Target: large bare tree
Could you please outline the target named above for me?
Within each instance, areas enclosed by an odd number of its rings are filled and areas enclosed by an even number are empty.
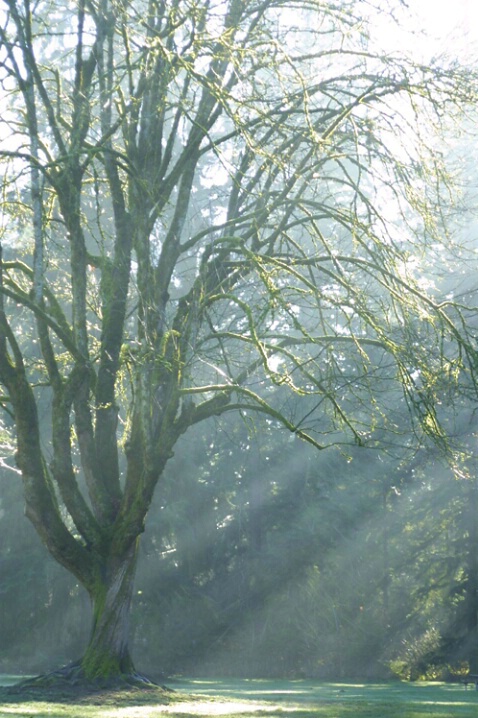
[[[337,0],[79,0],[65,5],[55,0],[1,0],[0,69],[5,102],[0,127],[4,214],[0,296],[0,380],[5,389],[1,404],[13,418],[27,514],[52,556],[77,577],[92,598],[92,635],[84,656],[71,671],[90,679],[135,675],[128,645],[128,623],[138,543],[154,491],[178,439],[195,423],[234,410],[247,416],[256,411],[320,448],[336,443],[374,444],[377,428],[395,431],[386,393],[401,386],[422,429],[439,436],[434,405],[437,372],[450,364],[439,347],[457,331],[443,307],[419,285],[419,263],[411,261],[434,233],[442,169],[432,119],[470,99],[473,77],[457,68],[421,67],[375,49],[362,12],[373,13],[368,3]],[[303,395],[300,416],[289,392]]]

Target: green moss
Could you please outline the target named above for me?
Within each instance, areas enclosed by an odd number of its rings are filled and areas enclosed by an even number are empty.
[[[87,680],[108,679],[129,675],[134,672],[134,665],[126,648],[120,655],[113,650],[106,647],[102,648],[93,642],[87,649],[81,663],[82,672]]]
[[[121,660],[117,657],[106,651],[101,652],[97,650],[92,650],[91,652],[87,651],[81,663],[82,669],[85,676],[88,680],[105,679],[109,679],[120,675],[124,672],[121,665]]]

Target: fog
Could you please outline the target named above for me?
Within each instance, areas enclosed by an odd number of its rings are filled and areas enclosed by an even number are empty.
[[[475,113],[461,61],[471,41],[472,4],[432,4],[415,1],[411,9],[430,20],[430,38],[419,46],[406,23],[391,35],[391,14],[369,2],[362,19],[377,18],[369,33],[333,4],[310,38],[305,9],[290,29],[278,4],[269,18],[241,16],[235,61],[225,5],[212,3],[214,22],[206,29],[202,17],[186,15],[178,25],[158,14],[158,28],[167,27],[141,46],[135,34],[146,30],[139,13],[132,17],[131,44],[121,17],[102,64],[91,53],[88,111],[82,114],[83,42],[92,45],[95,26],[91,18],[73,61],[71,32],[46,47],[40,30],[37,39],[43,61],[63,57],[73,99],[33,72],[42,120],[34,122],[18,56],[22,35],[6,44],[0,67],[7,95],[15,77],[19,88],[0,124],[3,181],[0,325],[0,553],[0,673],[40,673],[78,661],[87,652],[94,610],[99,615],[122,577],[134,573],[135,547],[139,545],[130,619],[131,653],[138,670],[158,681],[173,676],[344,679],[445,679],[478,669],[478,522],[476,368],[478,230]],[[77,162],[78,197],[57,168],[67,164]],[[303,53],[299,70],[280,50],[280,40],[289,37],[294,53]],[[157,121],[156,145],[134,146]],[[123,41],[139,53],[136,64],[121,54]],[[3,40],[16,17],[0,15]],[[162,157],[163,177],[150,158]],[[241,54],[250,36],[254,52]],[[5,150],[12,132],[19,144]],[[70,135],[70,116],[81,125]],[[266,40],[280,59],[270,60]]]

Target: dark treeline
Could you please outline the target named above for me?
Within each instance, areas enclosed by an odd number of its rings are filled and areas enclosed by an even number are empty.
[[[393,675],[407,678],[444,677],[474,667],[477,609],[474,558],[476,539],[476,480],[464,475],[460,480],[423,450],[410,457],[365,450],[316,452],[293,438],[242,417],[217,430],[213,423],[185,439],[156,497],[140,554],[133,612],[133,650],[137,666],[159,676],[167,665],[169,673],[203,675],[384,678]],[[12,474],[2,473],[1,557],[2,589],[0,635],[2,671],[42,671],[52,664],[73,661],[84,649],[90,612],[88,597],[71,576],[51,560],[21,515],[20,481]]]

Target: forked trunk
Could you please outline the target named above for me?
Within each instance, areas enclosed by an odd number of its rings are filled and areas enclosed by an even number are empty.
[[[134,545],[126,556],[109,559],[102,575],[93,589],[89,589],[93,607],[93,624],[91,638],[81,663],[82,672],[87,679],[111,679],[134,673],[134,667],[129,651],[129,622],[137,552]]]

